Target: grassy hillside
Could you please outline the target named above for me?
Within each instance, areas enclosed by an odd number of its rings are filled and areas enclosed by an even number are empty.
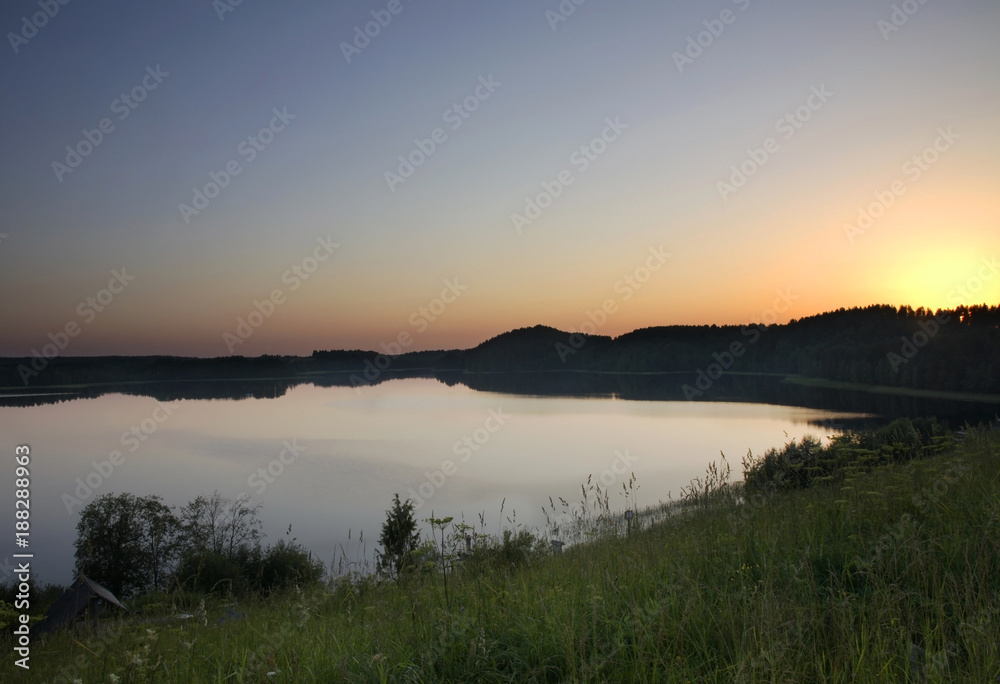
[[[1000,672],[1000,432],[974,432],[935,455],[894,464],[844,468],[803,488],[758,488],[759,496],[729,483],[723,466],[693,484],[680,505],[641,512],[630,537],[598,499],[605,537],[540,556],[527,535],[509,535],[447,573],[431,570],[398,584],[363,580],[286,593],[236,606],[246,616],[225,618],[228,607],[219,600],[175,597],[141,611],[148,623],[134,616],[90,630],[59,634],[33,647],[31,674],[22,681],[145,682],[470,682],[636,681],[641,682],[994,682]],[[183,609],[196,614],[188,620],[158,620]]]

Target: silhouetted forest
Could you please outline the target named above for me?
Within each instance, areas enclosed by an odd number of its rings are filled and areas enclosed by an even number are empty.
[[[640,329],[618,337],[570,333],[543,326],[509,331],[468,350],[414,352],[395,356],[360,350],[316,351],[309,357],[282,356],[199,358],[166,357],[56,357],[30,376],[24,371],[42,366],[38,359],[0,359],[0,405],[30,405],[115,392],[146,395],[160,399],[278,397],[297,384],[361,387],[406,377],[434,378],[480,390],[539,395],[603,395],[634,399],[758,401],[898,416],[988,414],[997,412],[996,398],[910,396],[859,391],[864,388],[831,385],[830,381],[911,390],[1000,395],[1000,307],[983,305],[940,311],[878,305],[863,308],[841,309],[777,326],[669,326]]]
[[[877,304],[869,307],[839,310],[772,326],[669,326],[640,329],[614,339],[604,336],[572,335],[542,326],[502,334],[464,353],[463,369],[476,372],[508,372],[522,370],[580,370],[622,373],[653,372],[692,372],[687,381],[694,387],[700,370],[708,374],[714,363],[726,371],[800,375],[831,380],[927,390],[1000,394],[1000,307],[976,306],[938,312]]]

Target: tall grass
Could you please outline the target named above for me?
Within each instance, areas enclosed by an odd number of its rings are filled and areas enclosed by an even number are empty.
[[[455,528],[426,569],[397,583],[380,583],[371,576],[353,575],[327,587],[293,591],[240,605],[244,618],[223,619],[228,606],[210,601],[187,620],[166,619],[170,607],[142,622],[134,616],[100,628],[59,634],[34,646],[30,681],[137,682],[618,682],[994,682],[1000,674],[1000,468],[997,432],[970,431],[963,441],[922,457],[839,471],[836,477],[799,488],[746,490],[732,480],[725,460],[690,485],[681,500],[659,507],[626,535],[604,489],[583,487],[588,516],[578,508],[558,529],[581,540],[557,555],[520,529],[491,537],[480,524],[470,553],[465,541],[466,528]],[[448,571],[446,600],[440,567]],[[563,507],[550,501],[550,514]]]

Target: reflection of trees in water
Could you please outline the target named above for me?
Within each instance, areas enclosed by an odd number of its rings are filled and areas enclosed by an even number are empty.
[[[999,409],[996,405],[864,392],[785,383],[782,377],[763,375],[722,375],[696,400],[760,403],[801,407],[849,413],[874,414],[870,417],[824,419],[813,422],[830,427],[862,428],[878,426],[898,417],[936,416],[956,428],[966,424],[987,421],[994,417]],[[622,399],[656,401],[687,401],[682,386],[693,381],[694,373],[662,374],[608,374],[561,372],[540,372],[511,374],[454,374],[439,379],[449,384],[462,383],[475,390],[534,396],[615,396]]]
[[[850,413],[874,414],[870,417],[823,419],[810,422],[828,427],[859,429],[878,426],[898,417],[935,416],[956,428],[968,423],[985,422],[995,417],[999,409],[996,405],[854,391],[787,383],[779,376],[756,375],[722,375],[696,401],[726,401],[783,405]],[[464,385],[473,390],[525,396],[554,397],[610,397],[646,401],[687,401],[682,387],[693,382],[693,373],[623,374],[552,371],[509,373],[466,373],[459,371],[394,370],[388,369],[364,386],[375,386],[391,380],[410,378],[436,379],[449,386]],[[228,379],[109,384],[63,393],[51,391],[44,394],[0,397],[0,406],[32,406],[100,396],[111,393],[150,397],[162,401],[189,399],[241,400],[279,398],[296,385],[309,384],[321,387],[358,387],[358,374],[340,371],[285,379]]]
[[[87,398],[94,398],[110,394],[121,394],[150,397],[162,401],[189,399],[216,399],[229,400],[277,398],[284,395],[288,389],[300,383],[287,380],[197,380],[193,381],[174,381],[150,383],[139,383],[109,384],[72,391],[52,392],[33,395],[16,395],[0,396],[0,406],[31,406],[58,403]]]

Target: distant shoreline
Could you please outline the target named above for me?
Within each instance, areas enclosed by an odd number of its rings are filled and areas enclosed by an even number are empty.
[[[951,401],[979,403],[1000,403],[1000,395],[994,394],[932,390],[848,382],[794,374],[768,372],[726,371],[720,377],[757,377],[780,378],[783,383],[808,387]],[[205,383],[291,381],[294,385],[312,384],[311,380],[324,377],[352,375],[358,371],[340,370],[336,371],[312,371],[295,376],[276,376],[228,378],[224,377],[204,378],[182,377],[158,380],[125,380],[40,386],[45,390],[82,390],[147,385],[166,385],[172,383]],[[503,371],[485,371],[442,369],[431,367],[389,368],[383,371],[387,375],[409,374],[410,377],[436,379],[436,374],[441,373],[469,376],[500,376],[513,375],[572,374],[603,376],[648,377],[692,375],[696,370],[660,371],[615,371],[580,369],[530,369]],[[76,392],[54,392],[50,391],[24,392],[21,386],[0,386],[0,398],[55,396],[69,396]],[[7,394],[8,390],[17,390],[18,394]],[[139,359],[156,357],[125,357]],[[293,357],[305,359],[309,357]]]

